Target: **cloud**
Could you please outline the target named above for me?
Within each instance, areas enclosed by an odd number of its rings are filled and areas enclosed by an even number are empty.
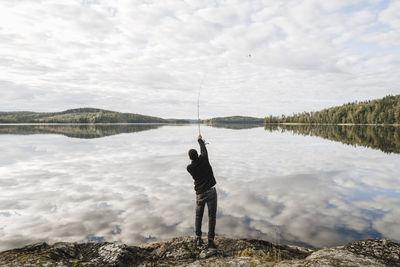
[[[400,20],[397,15],[400,10],[400,4],[396,1],[391,1],[387,8],[382,11],[379,15],[379,20],[388,25],[393,29],[398,29],[400,26]]]
[[[10,110],[15,110],[56,111],[77,106],[93,106],[120,111],[148,114],[157,116],[193,118],[193,100],[178,106],[169,104],[184,99],[195,99],[203,76],[207,76],[202,91],[202,101],[204,117],[220,116],[237,114],[261,116],[319,109],[354,100],[368,99],[398,93],[398,61],[390,61],[386,66],[375,62],[398,55],[398,20],[395,15],[399,5],[394,1],[387,4],[379,1],[337,1],[330,3],[309,0],[301,2],[267,3],[249,1],[196,3],[189,1],[150,2],[136,1],[71,1],[66,3],[19,1],[2,1],[0,15],[0,79],[7,83],[1,89],[4,93],[0,105]],[[46,92],[32,101],[31,91],[27,90],[17,97],[8,96],[13,84]],[[246,95],[241,103],[244,91]]]

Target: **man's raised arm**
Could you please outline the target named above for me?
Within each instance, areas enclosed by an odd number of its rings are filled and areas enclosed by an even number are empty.
[[[208,153],[204,142],[201,135],[199,135],[198,140],[200,147],[201,155],[206,158],[208,158]]]

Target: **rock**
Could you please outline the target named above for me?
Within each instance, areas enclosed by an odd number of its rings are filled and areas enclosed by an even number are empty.
[[[205,259],[213,256],[217,256],[218,252],[217,249],[206,249],[202,251],[201,252],[199,256],[200,259]]]
[[[333,248],[319,250],[313,253],[305,259],[295,261],[279,263],[275,265],[280,267],[289,266],[368,266],[372,267],[389,266],[400,266],[400,244],[394,242],[386,239],[372,239],[368,240],[363,240],[350,243],[344,246]]]
[[[122,264],[132,265],[142,260],[141,254],[136,247],[130,247],[113,243],[84,243],[82,244],[61,242],[50,245],[45,243],[30,245],[23,248],[11,250],[0,253],[0,266],[29,266],[29,264],[34,264],[31,266],[78,266],[83,263],[87,266],[119,266]]]
[[[298,260],[287,262],[280,262],[275,265],[276,267],[303,266],[313,266],[317,267],[322,266],[354,266],[377,267],[382,267],[386,265],[376,259],[358,255],[343,249],[339,248],[332,248],[328,249],[324,249],[314,252],[310,256],[303,260]]]
[[[274,266],[376,266],[400,266],[400,244],[384,239],[375,239],[358,241],[339,247],[323,249],[317,251],[305,248],[281,245],[275,245],[266,241],[253,239],[234,239],[219,237],[215,240],[218,245],[218,249],[204,249],[196,247],[194,237],[177,237],[171,239],[144,245],[139,247],[107,242],[101,243],[71,243],[61,242],[53,244],[39,243],[16,249],[0,252],[0,266],[69,266],[108,266],[112,267],[139,266],[147,267],[160,266]]]
[[[400,254],[400,244],[394,242],[390,240],[384,239],[370,239],[368,240],[364,240],[353,242],[345,246],[345,250],[346,249],[358,255],[362,255],[378,259],[384,262],[390,266],[399,266]]]

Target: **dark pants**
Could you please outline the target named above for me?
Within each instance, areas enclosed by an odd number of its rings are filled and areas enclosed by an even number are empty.
[[[205,206],[206,203],[208,208],[209,224],[208,239],[213,240],[215,235],[216,216],[217,206],[217,195],[216,190],[214,187],[209,190],[203,193],[196,195],[196,211],[195,226],[196,236],[201,236],[202,234],[201,228],[203,215]]]

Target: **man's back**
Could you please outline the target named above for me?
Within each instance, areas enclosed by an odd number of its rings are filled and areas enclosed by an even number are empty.
[[[201,151],[201,155],[196,160],[192,161],[192,163],[187,166],[187,170],[191,175],[193,177],[196,194],[200,194],[206,191],[216,184],[216,181],[214,176],[213,171],[208,159],[208,154],[203,140],[199,139],[198,141],[200,145]]]

